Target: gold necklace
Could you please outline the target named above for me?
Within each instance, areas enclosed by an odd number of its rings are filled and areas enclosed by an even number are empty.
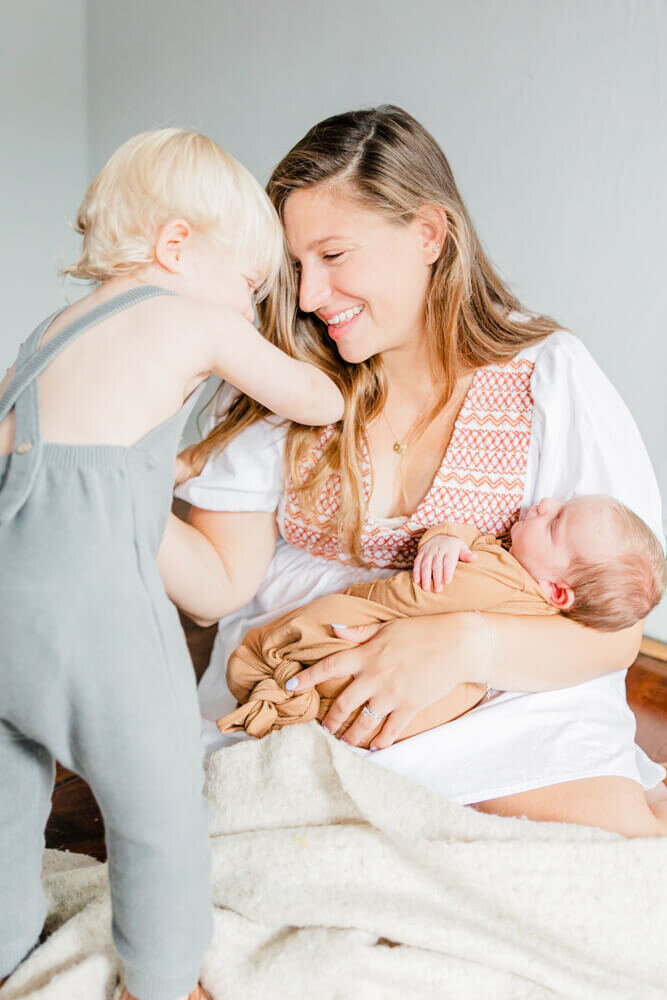
[[[405,440],[400,441],[392,427],[385,409],[382,412],[392,437],[395,439],[392,446],[394,452],[401,456],[409,449],[408,440],[414,426],[418,423],[422,416],[425,408],[423,408],[408,429]]]

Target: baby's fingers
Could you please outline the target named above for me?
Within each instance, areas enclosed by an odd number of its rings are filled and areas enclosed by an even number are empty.
[[[433,588],[435,592],[439,592],[442,590],[445,579],[445,558],[442,553],[438,553],[433,559],[432,562],[431,575],[433,583]]]
[[[428,550],[426,550],[421,562],[418,581],[417,581],[423,590],[429,592],[431,591],[433,556]]]
[[[465,547],[461,549],[458,557],[459,561],[470,563],[478,559],[478,554],[473,553],[469,548]]]
[[[444,582],[446,585],[450,584],[453,578],[458,560],[458,556],[455,552],[450,550],[447,553],[444,560]]]
[[[412,578],[415,585],[420,585],[421,573],[421,568],[424,557],[424,553],[423,550],[419,550],[413,564]]]

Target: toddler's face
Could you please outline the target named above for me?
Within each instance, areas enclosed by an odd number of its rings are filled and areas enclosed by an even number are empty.
[[[523,517],[511,527],[511,553],[537,581],[554,581],[567,584],[569,567],[575,557],[584,556],[590,559],[599,558],[603,562],[605,549],[609,550],[609,530],[600,499],[595,497],[583,497],[565,501],[547,497],[528,509]]]
[[[182,256],[183,269],[181,273],[181,293],[234,310],[247,318],[251,323],[254,319],[253,293],[264,277],[258,274],[254,262],[241,256],[231,248],[222,246],[198,232],[192,232],[190,244],[184,248]]]

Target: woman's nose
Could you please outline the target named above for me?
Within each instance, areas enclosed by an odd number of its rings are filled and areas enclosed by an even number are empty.
[[[325,270],[315,267],[309,268],[302,266],[299,282],[299,307],[304,312],[312,313],[324,305],[330,296],[330,289]]]

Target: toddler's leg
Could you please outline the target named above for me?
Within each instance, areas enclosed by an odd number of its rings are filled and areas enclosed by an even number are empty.
[[[212,920],[207,804],[203,792],[204,779],[199,717],[194,676],[181,631],[175,629],[164,646],[155,642],[155,633],[145,627],[135,631],[123,657],[97,663],[93,679],[87,683],[81,678],[74,715],[77,720],[76,742],[71,745],[73,766],[90,783],[104,817],[112,901],[114,942],[124,964],[127,990],[141,1000],[175,1000],[193,990],[198,980],[201,961],[210,940]],[[101,646],[100,661],[107,655]]]
[[[25,736],[4,720],[0,721],[0,980],[9,975],[36,944],[44,922],[46,906],[41,883],[41,874],[44,843],[44,829],[50,810],[55,768],[52,756],[44,747]]]

